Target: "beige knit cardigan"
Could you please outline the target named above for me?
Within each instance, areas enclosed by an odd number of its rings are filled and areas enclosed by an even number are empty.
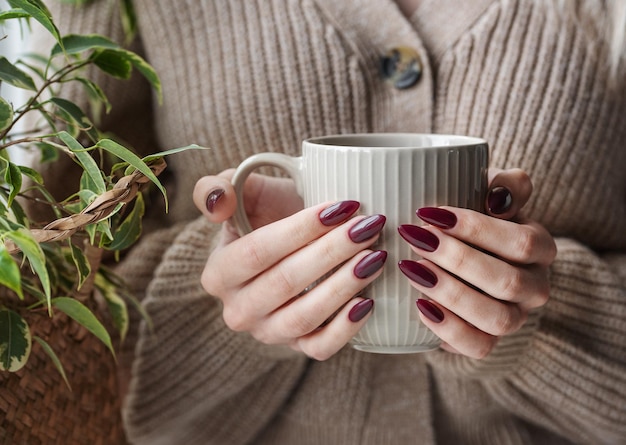
[[[168,188],[172,206],[167,219],[154,220],[157,228],[127,257],[120,270],[143,299],[155,329],[140,328],[124,416],[130,441],[142,444],[472,444],[626,444],[626,83],[623,76],[611,82],[606,65],[609,49],[590,24],[556,12],[551,1],[511,0],[424,0],[411,19],[404,17],[392,0],[134,0],[141,35],[136,45],[162,77],[164,102],[156,106],[145,84],[106,83],[115,110],[104,124],[141,149],[149,152],[191,143],[212,147],[211,151],[186,153],[170,158]],[[237,165],[244,157],[265,150],[297,154],[302,138],[335,133],[393,131],[468,134],[489,140],[493,167],[520,167],[530,173],[536,187],[525,211],[548,228],[558,241],[558,256],[551,270],[551,300],[521,331],[501,339],[492,354],[479,361],[439,351],[414,355],[390,356],[362,353],[347,347],[325,363],[281,353],[225,328],[217,301],[202,290],[199,278],[218,228],[202,221],[190,198],[196,179]],[[122,42],[122,30],[110,2],[101,0],[79,10],[49,2],[64,31],[99,32]],[[419,53],[424,74],[415,86],[400,91],[380,77],[380,55],[402,45]]]

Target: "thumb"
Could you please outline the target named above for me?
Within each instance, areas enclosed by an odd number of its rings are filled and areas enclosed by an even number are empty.
[[[502,219],[509,220],[519,215],[520,211],[530,198],[533,188],[531,180],[527,173],[520,169],[509,169],[505,170],[489,168],[489,189],[486,201],[486,210],[489,215]]]
[[[199,179],[196,183],[193,192],[193,202],[201,213],[210,221],[216,223],[221,223],[231,218],[235,211],[237,200],[235,193],[230,181],[232,175],[232,171],[228,170],[221,173],[217,176],[205,176]]]

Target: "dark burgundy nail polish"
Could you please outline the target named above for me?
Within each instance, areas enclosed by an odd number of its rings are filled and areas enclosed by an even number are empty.
[[[414,225],[402,225],[398,227],[399,234],[408,242],[415,247],[416,247],[427,252],[433,252],[439,247],[439,240],[436,235],[425,229]]]
[[[386,251],[374,251],[369,254],[359,261],[359,262],[355,267],[353,271],[354,275],[358,278],[363,279],[367,278],[371,276],[379,270],[384,264],[388,256]]]
[[[409,279],[422,286],[428,288],[434,287],[438,281],[437,276],[428,268],[420,263],[410,260],[401,260],[398,264],[400,269]]]
[[[319,218],[323,225],[328,226],[336,225],[346,221],[358,210],[360,203],[356,201],[347,200],[338,202],[326,208],[319,213]]]
[[[457,218],[455,214],[448,210],[435,207],[425,207],[417,210],[416,215],[425,222],[439,228],[446,229],[451,229],[457,224]]]
[[[348,315],[349,320],[355,323],[363,319],[372,309],[374,305],[374,301],[371,299],[365,299],[354,306],[350,311]]]
[[[206,200],[206,206],[207,210],[212,214],[218,202],[223,196],[225,194],[225,190],[220,188],[221,189],[216,189],[210,192]]]
[[[364,242],[379,233],[383,228],[386,221],[386,217],[382,215],[372,215],[360,221],[349,230],[349,236],[352,241],[356,243]]]
[[[417,299],[416,304],[418,309],[426,318],[435,323],[441,323],[444,319],[444,315],[440,308],[439,308],[428,300],[422,299]]]
[[[509,210],[512,204],[512,197],[511,193],[507,188],[503,187],[494,187],[489,193],[487,199],[487,204],[489,212],[493,214],[502,214]]]

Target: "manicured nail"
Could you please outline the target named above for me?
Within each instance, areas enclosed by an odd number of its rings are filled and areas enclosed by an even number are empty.
[[[384,264],[387,258],[387,251],[373,251],[358,262],[353,271],[354,275],[358,278],[363,279],[367,278],[371,276],[379,270]]]
[[[489,212],[493,214],[502,214],[509,210],[512,204],[512,197],[511,193],[507,188],[503,187],[494,187],[489,193],[487,199],[487,204]]]
[[[428,288],[434,287],[438,281],[437,276],[428,268],[420,263],[410,260],[401,260],[398,264],[400,269],[409,279],[422,286]]]
[[[353,242],[358,243],[368,240],[380,232],[384,226],[386,221],[386,217],[382,215],[372,215],[360,221],[349,230],[349,237]]]
[[[425,207],[417,210],[416,214],[421,219],[431,225],[444,229],[449,229],[454,227],[457,222],[457,218],[455,214],[445,209],[434,207]]]
[[[371,299],[365,299],[356,304],[350,311],[348,315],[349,320],[355,323],[363,319],[372,309],[374,305],[374,301]]]
[[[435,323],[441,323],[444,319],[444,315],[440,308],[439,308],[428,300],[422,299],[417,299],[416,304],[418,309],[426,318]]]
[[[319,218],[323,225],[328,226],[336,225],[346,221],[357,211],[360,205],[357,201],[346,200],[338,202],[326,208],[319,213]]]
[[[399,225],[398,230],[399,234],[408,242],[415,247],[416,247],[427,252],[433,252],[439,247],[439,240],[436,235],[425,229],[414,225]]]
[[[207,198],[206,203],[206,207],[210,213],[213,213],[214,209],[218,202],[223,196],[225,194],[225,190],[220,188],[221,189],[216,189],[210,192]]]

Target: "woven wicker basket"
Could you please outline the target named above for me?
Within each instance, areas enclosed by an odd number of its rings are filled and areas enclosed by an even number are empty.
[[[33,342],[32,352],[25,367],[16,373],[0,372],[0,444],[23,445],[45,445],[52,444],[75,445],[122,445],[126,443],[120,412],[121,400],[118,389],[116,362],[104,344],[80,325],[58,310],[51,320],[46,311],[36,312],[25,310],[27,306],[36,301],[21,301],[6,288],[0,286],[0,305],[15,310],[27,320],[31,330],[31,335],[43,338],[53,349],[60,359],[72,389],[68,387],[52,361],[39,344]],[[80,213],[56,220],[39,230],[30,231],[39,242],[52,242],[68,238],[86,225],[105,219],[119,204],[131,202],[143,186],[150,182],[141,172],[136,171],[118,180],[113,189],[102,194]],[[90,292],[85,292],[83,302],[93,311],[115,337],[107,309],[98,306],[95,299],[90,297]],[[149,166],[155,175],[159,175],[167,165],[162,158],[151,162]],[[17,246],[5,243],[11,253],[17,251]],[[84,288],[93,288],[85,283]]]
[[[51,360],[35,341],[27,365],[16,373],[0,372],[0,444],[31,445],[63,444],[68,445],[120,445],[126,443],[120,412],[121,399],[118,392],[116,363],[107,347],[84,328],[58,310],[50,320],[46,312],[35,314],[26,312],[24,316],[31,326],[32,334],[41,337],[52,346],[64,367],[71,389],[66,384]],[[5,289],[0,289],[0,301],[6,304],[6,295]],[[98,318],[106,312],[95,308]],[[90,307],[94,310],[95,302]],[[105,326],[109,320],[104,319]]]

